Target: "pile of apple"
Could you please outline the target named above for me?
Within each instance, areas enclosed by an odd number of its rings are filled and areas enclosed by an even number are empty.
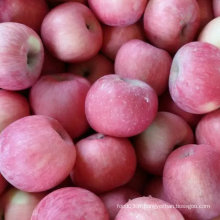
[[[6,220],[163,220],[220,220],[220,0],[46,0],[0,0],[0,199],[0,215]]]

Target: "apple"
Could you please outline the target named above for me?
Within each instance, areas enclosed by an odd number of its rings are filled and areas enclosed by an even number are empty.
[[[139,163],[143,169],[150,173],[157,175],[162,175],[163,171],[164,165],[168,156],[172,151],[175,147],[186,144],[190,144],[194,142],[194,137],[193,132],[189,125],[180,117],[172,113],[166,112],[158,112],[157,116],[149,127],[144,131],[140,134],[134,137],[134,141],[133,141],[136,151],[137,158]]]
[[[98,53],[102,45],[102,29],[99,22],[93,13],[88,7],[83,4],[76,2],[68,2],[57,6],[50,11],[46,16],[43,21],[41,28],[41,33],[42,39],[46,47],[54,56],[63,61],[70,62],[76,62],[88,60]]]
[[[145,40],[145,37],[141,22],[138,22],[127,26],[113,27],[114,26],[103,25],[103,44],[101,49],[104,54],[112,60],[115,60],[116,55],[120,47],[126,42],[130,40],[135,39]]]
[[[219,0],[212,0],[213,4],[214,17],[215,16],[216,17],[220,16],[220,4]]]
[[[4,219],[9,220],[14,220],[18,218],[24,220],[30,220],[33,211],[36,206],[45,195],[45,193],[30,193],[22,191],[19,190],[14,188],[11,188],[3,194],[1,198],[1,203],[0,205],[3,211],[4,215]]]
[[[99,196],[103,202],[107,209],[110,217],[110,220],[114,220],[116,216],[120,209],[119,207],[127,203],[130,199],[134,199],[135,198],[140,197],[140,194],[133,190],[128,187],[120,187],[110,191],[109,191],[100,195]]]
[[[90,87],[90,84],[88,80],[80,76],[75,75],[70,73],[64,73],[58,74],[45,75],[40,78],[31,89],[29,98],[31,107],[32,107],[34,113],[38,115],[46,115],[51,117],[57,119],[72,138],[75,138],[80,136],[86,132],[89,126],[86,118],[85,111],[85,99],[88,91]]]
[[[172,59],[168,52],[162,49],[157,48],[141,40],[133,39],[123,44],[118,51],[116,56],[115,63],[115,73],[123,77],[141,80],[149,84],[157,93],[159,95],[163,93],[167,87],[170,70]]]
[[[68,72],[74,73],[74,74],[83,76],[89,80],[91,84],[93,83],[99,78],[105,75],[114,73],[114,66],[112,62],[102,54],[97,54],[97,55],[93,57],[87,61],[76,63],[69,64],[68,68]]]
[[[93,193],[89,191],[82,188],[76,187],[66,187],[54,191],[49,194],[43,198],[34,210],[32,215],[31,220],[56,220],[67,219],[82,220],[80,219],[87,220],[94,220],[92,219],[101,220],[108,220],[109,216],[106,208],[100,198]]]
[[[115,219],[116,220],[135,220],[133,219],[143,220],[147,219],[154,220],[159,220],[157,219],[164,220],[170,219],[175,220],[184,220],[184,218],[180,212],[174,207],[169,203],[159,199],[150,196],[148,197],[140,197],[130,200],[123,206],[122,206]]]
[[[198,145],[191,144],[182,146],[174,151],[170,154],[167,160],[164,168],[163,179],[163,184],[165,193],[172,204],[180,205],[178,208],[185,217],[189,219],[197,219],[204,220],[211,219],[219,215],[220,211],[220,177],[219,173],[220,167],[220,153],[208,145]],[[193,206],[202,207],[200,208],[189,208],[193,205]]]
[[[193,40],[200,26],[200,11],[199,6],[196,0],[168,0],[164,1],[158,0],[150,0],[147,6],[145,11],[143,20],[144,24],[144,28],[146,35],[147,39],[149,39],[152,44],[160,48],[164,49],[173,54],[183,45]]]
[[[1,0],[0,3],[0,22],[15,22],[24,24],[35,30],[35,31],[39,33],[41,24],[45,16],[48,12],[49,10],[47,4],[45,0],[28,0],[30,1],[24,0]]]
[[[148,1],[148,0],[119,0],[115,1],[109,0],[102,1],[104,0],[88,0],[88,3],[90,7],[94,12],[100,21],[105,24],[111,26],[125,26],[133,24],[137,22],[141,17],[142,16]]]
[[[0,195],[3,193],[7,186],[8,185],[7,182],[1,174],[0,172]]]
[[[41,75],[46,75],[51,74],[62,73],[66,72],[66,64],[60,60],[59,60],[53,56],[51,54],[48,50],[45,50],[44,57],[43,67],[42,68]]]
[[[196,114],[202,114],[210,112],[220,107],[220,98],[219,100],[220,92],[220,49],[208,43],[202,42],[190,42],[179,49],[175,55],[172,63],[169,80],[169,88],[171,96],[174,101],[179,107],[185,111]]]
[[[194,114],[187,112],[178,107],[175,103],[170,96],[170,95],[169,91],[165,91],[159,98],[159,111],[164,111],[173,113],[179,116],[185,120],[192,128],[196,127],[197,123],[198,123],[202,116],[203,115]]]
[[[42,64],[43,66],[44,51],[42,43],[40,38],[34,30],[25,25],[19,23],[11,22],[0,23],[0,79],[0,88],[11,90],[20,90],[25,89],[33,85],[38,78],[41,72]]]
[[[209,22],[202,30],[199,35],[198,40],[202,42],[206,42],[211,44],[219,48],[220,48],[220,39],[219,41],[220,35],[220,30],[219,32],[220,24],[220,17],[217,17]]]
[[[12,91],[2,90],[0,90],[0,132],[10,124],[18,119],[22,118],[26,116],[30,115],[30,111],[29,104],[26,98],[20,94]]]
[[[38,192],[47,190],[57,185],[67,177],[74,166],[76,154],[75,147],[70,137],[58,121],[52,118],[40,115],[35,115],[31,116],[27,116],[12,123],[8,127],[4,129],[0,135],[0,171],[4,178],[12,185],[18,189],[29,192]]]
[[[220,109],[216,109],[218,110],[209,113],[202,117],[202,118],[199,122],[196,128],[196,139],[198,144],[207,144],[212,146],[212,148],[213,148],[220,152],[220,144],[219,146],[220,140],[219,136],[220,124]]]
[[[129,182],[133,176],[135,172],[136,166],[136,157],[134,149],[131,143],[128,139],[124,138],[120,138],[108,136],[104,135],[100,133],[97,133],[82,139],[76,143],[76,150],[77,154],[76,163],[71,173],[71,177],[73,181],[77,186],[82,187],[97,193],[103,193],[123,185]]]
[[[158,100],[157,96],[154,90],[146,83],[142,81],[138,80],[130,79],[121,77],[115,74],[110,74],[100,78],[93,84],[88,92],[85,103],[85,111],[87,119],[91,127],[97,132],[112,136],[121,137],[128,137],[136,135],[140,133],[146,129],[152,122],[155,117],[157,112]]]
[[[59,5],[57,4],[61,4],[67,2],[77,2],[85,4],[87,4],[87,0],[47,0],[50,6],[53,7]]]

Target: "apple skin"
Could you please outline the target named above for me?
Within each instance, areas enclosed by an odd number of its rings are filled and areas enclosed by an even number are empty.
[[[199,35],[198,40],[202,42],[206,42],[211,44],[219,48],[220,49],[220,17],[217,17],[209,22],[202,30]]]
[[[85,99],[88,91],[90,87],[89,81],[83,77],[79,76],[69,73],[64,73],[58,74],[45,75],[40,78],[31,89],[29,99],[30,104],[34,113],[38,115],[45,115],[57,119],[72,138],[78,137],[85,133],[89,127],[86,117],[85,112]]]
[[[0,88],[10,90],[22,90],[28,88],[33,85],[40,75],[43,63],[44,55],[44,51],[42,43],[40,38],[34,30],[25,25],[19,23],[11,22],[0,23],[0,49]]]
[[[164,49],[173,54],[183,45],[193,40],[200,26],[200,10],[198,4],[196,0],[168,0],[164,1],[158,0],[150,0],[148,4],[144,13],[144,18],[143,20],[144,24],[144,28],[146,35],[147,39],[149,39],[152,44],[160,48]]]
[[[115,1],[109,0],[102,1],[104,0],[88,0],[88,3],[90,7],[96,15],[101,22],[107,25],[112,26],[125,26],[133,24],[137,22],[141,17],[142,16],[148,1],[149,0],[138,0],[140,1],[132,0],[119,0]]]
[[[133,39],[123,44],[118,51],[116,56],[115,63],[115,73],[123,77],[141,80],[147,83],[156,91],[159,96],[164,92],[167,87],[170,70],[172,59],[168,52],[162,49],[157,48],[141,40]]]
[[[85,103],[85,110],[87,119],[91,127],[98,132],[101,133],[112,136],[121,137],[128,137],[136,135],[140,133],[146,129],[152,122],[156,115],[157,111],[158,104],[158,100],[157,96],[155,92],[149,85],[142,81],[138,80],[130,79],[121,77],[115,74],[109,74],[98,79],[91,87],[87,95]]]
[[[132,220],[136,219],[141,220],[148,220],[146,219],[155,220],[159,220],[157,219],[164,220],[170,219],[175,220],[184,220],[184,219],[181,213],[175,208],[156,208],[161,206],[164,207],[169,207],[173,206],[169,203],[159,199],[150,196],[148,197],[141,197],[130,200],[121,208],[116,217],[115,220]]]
[[[220,80],[220,50],[216,47],[208,43],[202,42],[191,42],[181,47],[175,55],[172,63],[169,80],[169,89],[171,96],[174,101],[179,107],[185,111],[196,114],[202,114],[210,112],[220,107],[220,86],[219,88]]]
[[[213,0],[213,7],[214,15],[215,17],[219,17],[220,15],[220,4],[219,0]]]
[[[43,21],[41,28],[41,33],[42,39],[47,49],[57,58],[63,61],[68,62],[78,62],[87,60],[91,58],[98,53],[102,45],[102,29],[98,21],[92,11],[88,7],[83,4],[76,2],[68,2],[57,6],[50,11],[46,16]]]
[[[164,168],[163,179],[163,184],[165,193],[172,204],[176,204],[187,205],[191,204],[196,205],[209,205],[209,208],[181,208],[179,209],[182,213],[188,219],[197,219],[204,220],[211,219],[219,215],[220,211],[219,202],[220,204],[220,174],[219,176],[220,164],[219,162],[220,158],[220,153],[208,145],[195,145],[191,144],[189,145],[185,145],[173,151],[169,156],[167,160]]]
[[[97,55],[91,58],[90,60],[82,62],[77,63],[73,63],[68,66],[68,72],[74,73],[74,74],[83,76],[83,77],[87,78],[90,82],[92,84],[99,78],[105,75],[114,73],[114,66],[112,62],[102,54],[97,54]]]
[[[48,12],[49,10],[47,4],[45,0],[29,0],[31,1],[23,0],[1,0],[0,3],[0,22],[15,22],[24,24],[28,26],[34,30],[39,33],[41,24],[44,18]]]
[[[71,177],[73,181],[77,186],[82,187],[97,193],[103,193],[128,183],[133,176],[135,172],[136,166],[136,157],[135,152],[131,143],[127,138],[120,138],[108,136],[98,133],[92,135],[82,139],[76,143],[76,150],[77,154],[76,163],[71,173]]]
[[[104,193],[100,195],[99,196],[103,202],[107,209],[110,217],[110,220],[114,220],[116,216],[119,211],[120,210],[119,205],[123,205],[129,201],[130,199],[134,199],[135,198],[140,197],[140,194],[133,190],[127,187],[123,186],[124,187],[120,187],[108,192]]]
[[[0,90],[0,132],[10,124],[18,119],[22,118],[26,116],[30,115],[30,109],[29,104],[26,98],[20,94],[12,91],[2,90]]]
[[[164,92],[159,98],[159,111],[163,111],[170,112],[179,116],[185,120],[192,128],[195,128],[202,116],[203,115],[194,114],[187,112],[178,107],[175,103],[170,96],[170,95],[169,91]]]
[[[54,191],[49,194],[43,198],[34,210],[32,215],[31,220],[56,220],[67,219],[82,220],[80,219],[87,220],[94,220],[92,219],[101,220],[109,220],[109,216],[106,208],[100,198],[93,193],[89,191],[82,188],[76,187],[66,187]]]
[[[54,7],[58,5],[59,4],[61,4],[67,2],[77,2],[85,4],[87,4],[87,0],[47,0],[48,4],[52,7]]]
[[[162,175],[165,162],[168,156],[173,150],[176,146],[180,145],[189,144],[193,143],[194,139],[193,131],[189,125],[180,117],[172,113],[166,112],[158,112],[157,116],[148,128],[140,134],[134,137],[134,141],[133,141],[136,152],[138,162],[143,169],[150,173],[157,175]]]
[[[22,191],[19,190],[14,188],[11,188],[8,190],[1,196],[0,203],[1,208],[4,214],[4,219],[9,220],[14,220],[18,218],[24,220],[30,220],[34,209],[36,206],[45,195],[45,193],[30,193]]]
[[[198,144],[206,144],[210,145],[216,150],[220,152],[220,146],[219,144],[220,140],[219,136],[220,122],[220,109],[216,109],[218,110],[209,113],[202,117],[202,118],[199,122],[196,128],[196,139]]]
[[[145,40],[145,35],[142,26],[142,24],[138,22],[138,23],[133,24],[131,25],[119,27],[115,27],[104,25],[103,26],[103,44],[101,49],[104,55],[105,55],[112,60],[116,60],[115,59],[117,52],[122,45],[126,42],[130,40],[135,39]]]
[[[50,117],[33,115],[25,117],[14,122],[4,129],[0,135],[0,172],[9,183],[18,189],[29,192],[40,192],[52,188],[62,182],[69,174],[75,163],[76,152],[75,147],[70,137],[58,121]]]
[[[1,174],[0,175],[0,195],[3,193],[6,188],[8,184],[7,182]]]

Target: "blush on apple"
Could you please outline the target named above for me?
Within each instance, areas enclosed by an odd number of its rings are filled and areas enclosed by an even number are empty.
[[[19,23],[9,22],[0,23],[0,49],[0,88],[11,90],[22,90],[28,88],[33,85],[40,75],[43,63],[44,51],[42,43],[40,38],[34,30],[25,25]]]
[[[85,133],[89,126],[86,118],[85,111],[85,99],[88,91],[90,87],[90,83],[85,78],[69,73],[63,73],[61,74],[54,74],[42,76],[31,89],[30,94],[30,104],[35,114],[40,115],[46,115],[56,119],[59,121],[72,138],[78,137]]]
[[[47,190],[57,185],[61,182],[68,176],[74,165],[76,156],[75,147],[70,137],[57,120],[44,116],[33,115],[25,117],[14,122],[4,129],[0,135],[0,172],[8,182],[18,189],[29,192],[38,192]]]
[[[81,188],[75,187],[66,187],[54,191],[49,194],[43,198],[34,210],[32,215],[31,220],[62,220],[66,219],[70,220],[81,220],[79,219],[88,220],[109,220],[109,216],[106,208],[100,198],[93,193],[87,190]]]
[[[132,145],[128,139],[124,138],[120,138],[112,137],[97,133],[82,139],[76,143],[76,150],[77,154],[76,163],[71,174],[72,179],[74,183],[78,186],[88,189],[97,193],[105,192],[126,184],[131,179],[135,172],[136,166],[136,157],[135,152]]]
[[[68,2],[57,6],[50,11],[46,16],[43,21],[41,28],[41,35],[44,43],[46,47],[54,56],[63,61],[70,62],[75,62],[84,61],[89,59],[93,56],[97,54],[101,47],[102,43],[102,30],[99,22],[93,13],[88,7],[83,4],[76,2]]]
[[[142,81],[138,80],[130,79],[121,77],[115,74],[111,74],[102,77],[97,80],[91,87],[87,95],[85,105],[85,110],[88,121],[92,128],[98,132],[108,135],[112,136],[121,137],[128,137],[136,135],[140,133],[146,129],[152,122],[156,115],[157,111],[158,100],[157,96],[155,92],[149,85]]]

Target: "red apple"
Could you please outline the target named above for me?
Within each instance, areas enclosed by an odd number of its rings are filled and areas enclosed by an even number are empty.
[[[157,116],[149,127],[145,131],[138,135],[134,139],[134,144],[136,151],[138,161],[142,168],[148,172],[157,175],[162,175],[164,165],[167,158],[173,149],[179,145],[189,144],[193,143],[194,138],[192,130],[188,124],[180,117],[174,114],[167,112],[158,112]]]
[[[18,189],[29,192],[38,192],[47,190],[57,185],[65,179],[69,174],[75,162],[76,153],[74,145],[70,137],[57,120],[44,116],[38,116],[34,115],[25,117],[14,122],[4,129],[0,135],[0,172],[8,182]]]
[[[85,105],[85,110],[88,121],[92,128],[98,132],[106,134],[111,136],[124,137],[128,137],[133,136],[140,133],[148,127],[155,117],[157,112],[157,107],[158,103],[157,96],[154,90],[147,84],[143,81],[125,78],[119,76],[114,74],[110,74],[102,77],[97,80],[91,87],[87,95]]]
[[[115,73],[123,77],[131,78],[141,80],[149,84],[157,93],[159,95],[163,93],[167,87],[170,70],[172,59],[167,51],[157,48],[141,40],[133,39],[123,44],[118,51],[116,56],[115,63]]]
[[[30,28],[25,25],[17,23],[11,22],[0,23],[0,79],[0,88],[11,90],[20,90],[25,89],[33,85],[38,78],[40,74],[43,63],[43,59],[44,53],[43,46],[40,37]]]
[[[123,206],[122,207],[116,217],[115,220],[132,220],[136,219],[141,220],[148,220],[146,219],[153,220],[166,220],[170,219],[175,220],[184,220],[184,219],[181,213],[174,207],[169,203],[159,199],[152,197],[148,196],[150,197],[141,197],[130,200]]]
[[[130,199],[132,199],[136,198],[140,196],[137,192],[127,187],[120,187],[111,191],[101,194],[100,197],[107,209],[110,217],[110,220],[114,220],[116,216],[120,209],[119,206],[126,204]]]
[[[101,22],[107,25],[114,26],[125,26],[133,24],[137,22],[141,17],[147,4],[148,0],[137,0],[139,1],[133,0],[119,0],[115,1],[109,0],[102,1],[104,0],[88,0],[89,5],[96,15]]]
[[[1,174],[0,175],[0,195],[3,193],[7,186],[8,185],[7,182]]]
[[[202,42],[192,42],[183,46],[175,55],[172,65],[169,80],[169,87],[171,96],[174,101],[179,107],[185,111],[196,114],[202,114],[210,112],[220,107],[220,85],[220,50],[216,47],[208,43]]]
[[[180,47],[188,42],[192,41],[197,33],[198,29],[200,25],[200,10],[198,4],[196,0],[168,0],[164,1],[158,0],[150,0],[146,8],[144,15],[144,28],[147,38],[156,46],[164,49],[174,54]]]
[[[213,6],[214,16],[216,17],[220,16],[220,4],[219,0],[212,0],[213,2]]]
[[[136,156],[133,147],[128,139],[124,138],[119,138],[107,136],[97,133],[80,140],[76,145],[77,157],[75,166],[71,175],[74,183],[78,186],[91,190],[95,192],[100,193],[108,191],[125,184],[131,179],[134,174],[136,167]]]
[[[177,149],[171,153],[167,160],[164,168],[163,181],[164,189],[167,196],[169,200],[172,204],[177,204],[180,211],[189,219],[197,219],[204,220],[211,219],[219,215],[220,211],[220,177],[219,173],[220,167],[220,153],[214,150],[211,146],[207,145],[194,145],[185,145]]]
[[[31,88],[30,95],[30,104],[35,114],[42,115],[46,115],[56,119],[59,121],[72,138],[80,137],[89,127],[86,117],[85,112],[85,99],[88,91],[90,87],[90,83],[83,77],[68,73],[64,73],[62,74],[54,74],[42,76],[36,84]]]
[[[43,198],[34,210],[32,215],[31,220],[62,220],[66,219],[71,220],[101,220],[108,220],[109,218],[107,211],[103,203],[100,198],[91,192],[87,190],[81,188],[75,187],[66,187],[54,191],[49,194]]]
[[[63,4],[59,5],[51,10],[46,16],[43,21],[41,28],[41,35],[44,43],[47,48],[54,56],[63,61],[70,62],[77,62],[87,60],[97,54],[101,47],[102,43],[102,30],[100,25],[93,13],[88,7],[83,4],[76,2],[68,2]]]
[[[85,4],[87,4],[87,0],[47,0],[50,6],[53,7],[59,4],[61,4],[67,2],[77,2]]]
[[[103,42],[102,49],[101,49],[104,54],[111,59],[114,60],[119,49],[124,43],[130,40],[135,39],[145,40],[144,32],[141,24],[139,22],[131,25],[119,27],[115,27],[104,25],[103,26]]]
[[[5,128],[11,123],[30,114],[29,104],[26,99],[26,98],[19,94],[15,92],[3,90],[0,90],[0,132]]]
[[[93,83],[99,78],[105,75],[114,73],[114,66],[112,62],[102,54],[97,54],[97,55],[91,58],[90,60],[82,62],[70,64],[68,68],[68,72],[74,73],[74,74],[83,76],[88,79],[91,83]]]
[[[48,12],[48,8],[47,3],[43,0],[1,0],[0,3],[0,22],[16,22],[24,24],[35,30],[36,32],[40,32],[40,27],[43,20],[45,16]]]
[[[206,144],[210,145],[215,149],[220,152],[220,144],[219,146],[220,140],[219,132],[220,128],[220,109],[217,110],[212,112],[205,115],[199,122],[196,128],[196,139],[198,144]]]
[[[19,189],[11,188],[1,196],[1,208],[3,209],[4,217],[5,220],[14,220],[20,218],[18,219],[26,220],[30,220],[34,209],[36,206],[45,195],[44,193],[30,193],[18,190]]]

